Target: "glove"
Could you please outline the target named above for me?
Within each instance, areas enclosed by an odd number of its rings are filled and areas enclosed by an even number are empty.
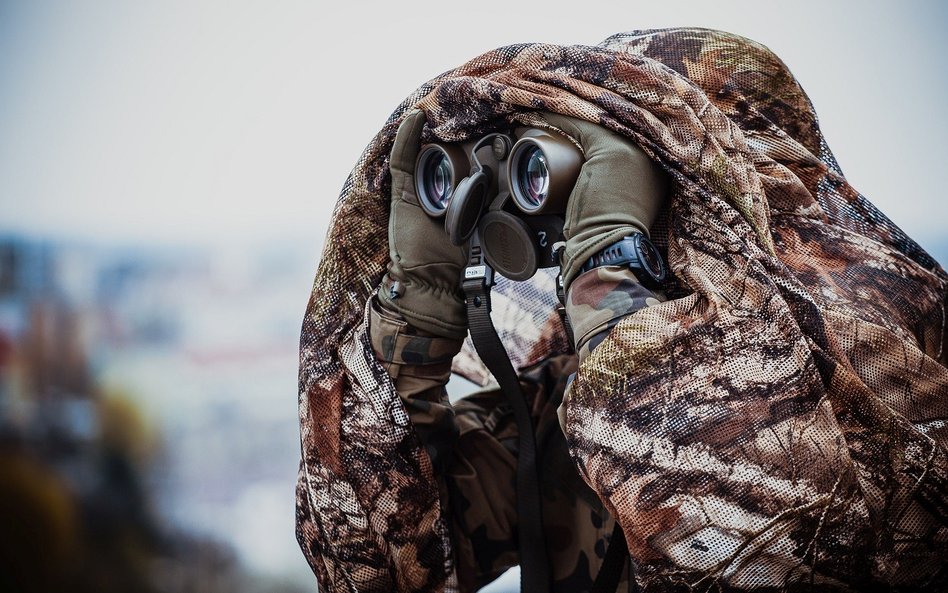
[[[586,160],[568,201],[564,229],[566,241],[561,268],[567,295],[566,308],[575,347],[582,362],[620,320],[646,306],[657,304],[663,299],[642,285],[627,266],[603,266],[582,274],[578,271],[590,257],[626,236],[638,231],[648,236],[648,232],[663,204],[666,191],[665,176],[651,159],[632,142],[598,125],[556,114],[543,114],[546,120],[578,141],[585,151]]]
[[[564,234],[566,245],[562,258],[562,274],[567,292],[583,265],[590,257],[626,236],[639,232],[648,236],[649,230],[661,208],[666,190],[665,177],[652,160],[633,142],[611,131],[590,122],[552,113],[544,113],[543,117],[551,124],[574,138],[583,147],[586,159],[569,199],[565,216]]]
[[[404,119],[397,132],[390,159],[391,183],[391,208],[389,225],[390,264],[378,292],[378,300],[383,307],[398,313],[413,327],[437,336],[460,340],[467,335],[467,322],[460,277],[467,258],[463,248],[452,245],[444,228],[442,220],[429,217],[422,208],[417,198],[413,176],[416,158],[420,148],[420,135],[426,120],[423,111],[414,111]]]

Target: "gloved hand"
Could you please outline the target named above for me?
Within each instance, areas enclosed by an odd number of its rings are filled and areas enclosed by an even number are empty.
[[[662,298],[646,288],[627,266],[602,266],[580,274],[580,269],[590,257],[623,238],[637,232],[648,236],[650,227],[661,209],[667,189],[665,175],[651,159],[631,141],[593,123],[556,114],[542,114],[548,122],[576,139],[584,149],[586,160],[568,200],[564,230],[566,245],[562,259],[562,273],[567,294],[566,309],[573,335],[573,341],[581,362],[620,320],[644,307],[659,303]]]
[[[544,113],[543,117],[551,124],[576,139],[584,149],[586,159],[570,196],[565,217],[564,233],[566,245],[562,261],[562,273],[567,291],[583,265],[592,255],[636,231],[649,236],[649,230],[661,208],[666,190],[665,177],[652,160],[630,140],[591,122],[551,113]]]
[[[442,220],[429,217],[422,208],[416,194],[413,176],[416,158],[420,148],[420,136],[425,120],[424,112],[416,111],[407,116],[398,129],[391,155],[390,168],[392,177],[389,228],[390,262],[378,292],[378,299],[383,306],[398,313],[413,327],[438,336],[460,340],[466,336],[467,322],[461,287],[461,278],[466,256],[463,248],[452,245],[444,229]]]

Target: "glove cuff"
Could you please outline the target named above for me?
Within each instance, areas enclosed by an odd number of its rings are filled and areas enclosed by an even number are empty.
[[[648,231],[633,225],[612,225],[613,228],[582,240],[567,241],[566,248],[563,254],[562,271],[564,286],[568,292],[573,282],[581,275],[580,270],[587,261],[596,254],[627,236],[640,232],[648,236]]]
[[[387,309],[373,298],[369,313],[370,339],[378,361],[400,365],[434,365],[449,364],[455,355],[460,351],[463,341],[429,335],[413,327],[396,312]]]
[[[410,281],[400,282],[386,274],[378,291],[378,300],[386,308],[397,313],[413,327],[438,337],[454,340],[463,340],[467,334],[467,319],[464,304],[457,294],[451,291]]]

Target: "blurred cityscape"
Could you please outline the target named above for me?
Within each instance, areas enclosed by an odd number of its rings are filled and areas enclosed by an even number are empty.
[[[296,368],[299,327],[314,272],[313,247],[257,250],[169,249],[67,243],[0,235],[0,524],[0,591],[155,592],[314,591],[314,578],[298,550],[293,531],[294,486],[299,454],[296,396]]]

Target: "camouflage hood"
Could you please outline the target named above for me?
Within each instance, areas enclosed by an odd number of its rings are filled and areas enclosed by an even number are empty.
[[[426,113],[425,141],[462,141],[516,122],[530,124],[532,111],[544,110],[593,121],[631,138],[666,169],[673,181],[668,206],[650,233],[670,264],[669,300],[625,318],[582,364],[565,403],[569,449],[582,475],[622,524],[642,584],[658,592],[686,584],[735,590],[800,582],[844,590],[876,585],[920,587],[948,560],[946,427],[948,383],[944,345],[947,276],[938,264],[846,181],[821,135],[812,105],[785,65],[765,47],[734,35],[697,28],[620,33],[595,46],[520,45],[498,48],[424,84],[398,107],[356,164],[339,197],[302,328],[299,387],[302,459],[297,495],[298,539],[322,586],[329,591],[439,591],[457,588],[452,552],[431,467],[388,377],[376,362],[365,332],[365,303],[379,283],[388,260],[389,152],[405,111],[418,107]],[[502,282],[496,289],[494,319],[515,365],[520,368],[568,348],[554,305],[553,278],[543,272],[527,283]],[[482,383],[487,374],[470,347],[455,360],[455,370]]]

